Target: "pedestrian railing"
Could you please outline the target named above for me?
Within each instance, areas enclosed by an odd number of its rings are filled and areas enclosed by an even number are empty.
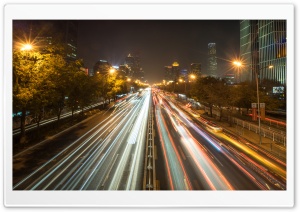
[[[286,143],[286,133],[282,131],[277,131],[269,129],[267,129],[263,127],[262,126],[260,130],[262,136],[271,139],[274,141],[283,144],[285,147]],[[258,134],[259,132],[259,128],[257,124],[253,124],[249,122],[241,120],[237,118],[232,117],[232,119],[233,123],[234,123],[245,128]]]

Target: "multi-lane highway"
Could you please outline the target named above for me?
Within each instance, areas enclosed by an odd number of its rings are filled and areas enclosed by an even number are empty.
[[[160,184],[162,188],[170,190],[266,190],[270,189],[286,190],[286,164],[275,157],[251,144],[234,139],[234,137],[210,124],[205,120],[188,111],[174,99],[155,89],[146,89],[141,93],[129,96],[121,102],[116,103],[114,107],[105,113],[97,115],[80,125],[52,139],[14,156],[13,189],[18,190],[141,190],[146,187],[143,184],[146,171],[147,151],[146,141],[149,123],[154,123],[156,131],[153,135],[156,142],[153,153],[158,169],[152,172],[158,175],[153,183]],[[153,108],[153,122],[149,122],[149,111]]]
[[[98,123],[82,135],[80,135],[72,142],[39,166],[36,166],[34,171],[14,184],[13,189],[40,190],[135,190],[142,189],[142,183],[145,136],[151,97],[150,90],[145,90],[141,96],[135,95],[131,96],[127,100],[115,105],[114,109],[108,117]],[[25,156],[18,155],[19,158]],[[19,161],[15,158],[16,163]]]
[[[229,190],[233,189],[237,190],[278,189],[285,189],[285,178],[286,174],[285,169],[286,165],[282,162],[273,156],[261,151],[250,144],[244,144],[221,131],[217,127],[213,128],[212,125],[208,125],[206,120],[199,118],[193,118],[193,114],[188,114],[184,108],[163,93],[158,92],[154,92],[153,98],[154,100],[157,124],[162,149],[164,153],[169,185],[169,189],[196,189]]]

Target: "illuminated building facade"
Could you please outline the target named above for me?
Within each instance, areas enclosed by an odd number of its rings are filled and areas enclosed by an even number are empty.
[[[140,58],[138,54],[134,55],[128,54],[128,55],[125,59],[125,64],[128,69],[128,76],[139,80],[144,81],[144,72],[142,68],[140,62]]]
[[[209,43],[208,46],[208,75],[212,77],[217,77],[217,65],[216,48],[216,43]]]
[[[164,77],[165,81],[169,82],[167,81],[173,81],[174,79],[172,76],[172,66],[165,66],[164,69]]]
[[[179,77],[180,73],[179,67],[179,63],[175,61],[174,63],[173,61],[172,68],[172,77],[174,82],[178,82]]]
[[[243,63],[248,65],[240,72],[240,81],[255,81],[255,72],[257,71],[259,74],[259,80],[260,84],[264,79],[266,79],[278,82],[283,85],[287,84],[286,83],[286,20],[244,20],[240,22],[240,52]],[[274,67],[271,69],[267,69],[271,65]]]

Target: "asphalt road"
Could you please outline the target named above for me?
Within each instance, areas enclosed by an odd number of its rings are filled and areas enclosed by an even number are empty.
[[[103,114],[99,114],[54,138],[43,143],[29,150],[17,155],[13,159],[13,188],[16,190],[140,190],[142,187],[143,166],[145,137],[150,96],[150,91],[145,91],[141,96],[135,95],[120,103],[111,110]]]
[[[267,153],[251,145],[234,139],[231,135],[224,132],[216,132],[209,127],[205,121],[194,117],[171,97],[157,91],[148,89],[141,93],[132,95],[117,104],[112,108],[95,115],[73,127],[18,154],[13,156],[13,190],[142,190],[145,164],[145,148],[149,109],[153,106],[154,114],[155,133],[154,140],[154,155],[156,159],[156,178],[157,188],[161,190],[274,190],[285,189],[285,171],[286,165]]]

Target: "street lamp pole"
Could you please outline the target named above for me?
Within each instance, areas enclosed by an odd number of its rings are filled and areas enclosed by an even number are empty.
[[[270,69],[274,67],[271,65],[270,65],[268,66],[263,67],[258,70],[255,69],[254,72],[255,72],[256,88],[257,98],[257,102],[258,120],[259,136],[259,142],[260,146],[262,144],[261,131],[261,121],[260,106],[259,91],[259,87],[258,83],[259,84],[258,80],[260,79],[258,79],[259,73],[257,73],[266,68],[268,68]],[[239,69],[242,65],[243,64],[239,61],[234,61],[233,63],[237,68],[238,66],[238,72],[239,70]],[[237,74],[240,75],[240,73]]]
[[[259,89],[258,82],[258,72],[259,71],[255,70],[256,86],[257,96],[257,100],[258,106],[257,104],[258,110],[258,119],[259,135],[259,142],[260,146],[262,144],[261,131],[260,116],[260,108],[259,95],[259,91],[258,87]]]
[[[257,71],[255,70],[256,85],[257,95],[258,111],[258,119],[259,135],[259,142],[260,146],[262,144],[261,129],[261,121],[260,106],[259,93],[258,78],[259,74],[258,71],[260,71],[266,68],[269,68],[270,69],[274,67],[271,65],[267,66],[266,66],[262,68],[261,68]]]

